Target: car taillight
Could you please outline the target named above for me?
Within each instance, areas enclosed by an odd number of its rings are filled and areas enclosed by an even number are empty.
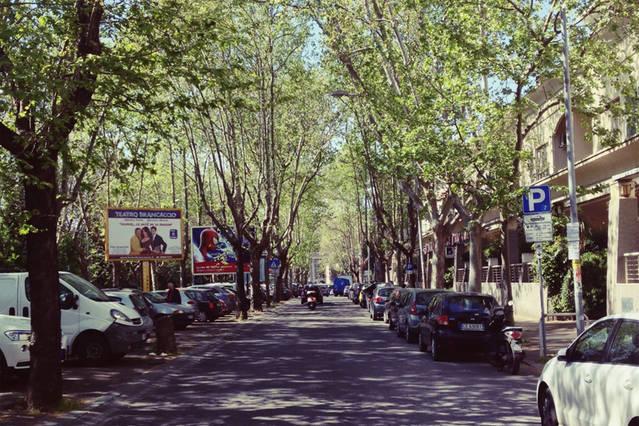
[[[215,303],[211,301],[209,303],[209,308],[212,310],[216,309],[215,308]]]
[[[436,320],[439,325],[448,325],[448,316],[446,315],[439,315]]]
[[[195,304],[195,301],[191,300],[188,300],[187,303],[188,304],[192,305]]]
[[[380,304],[383,302],[383,298],[379,296],[378,295],[375,299],[375,303]]]
[[[412,303],[410,309],[410,313],[413,314],[417,314],[417,308],[416,303]]]
[[[510,336],[512,339],[517,340],[521,339],[523,335],[524,334],[520,331],[516,330],[513,331],[509,331],[505,333]]]

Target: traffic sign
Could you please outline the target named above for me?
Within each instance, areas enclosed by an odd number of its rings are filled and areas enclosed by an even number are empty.
[[[534,186],[529,188],[528,191],[523,194],[523,210],[524,214],[534,214],[538,213],[551,212],[551,202],[550,187],[546,184],[541,186]]]
[[[279,269],[279,268],[281,265],[281,263],[279,259],[277,258],[272,258],[269,263],[269,268],[272,269]]]
[[[523,195],[522,199],[524,218],[524,230],[527,242],[532,243],[548,241],[553,241],[553,235],[550,190],[549,185],[531,187]]]

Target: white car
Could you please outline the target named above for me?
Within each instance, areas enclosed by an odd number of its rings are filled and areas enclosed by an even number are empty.
[[[639,312],[605,317],[594,323],[577,338],[568,348],[560,350],[555,358],[547,363],[539,379],[537,389],[537,403],[543,425],[602,425],[639,426]]]
[[[27,370],[30,366],[30,355],[29,348],[31,333],[31,326],[29,318],[18,317],[5,315],[0,315],[0,384],[6,381],[6,377],[10,370]]]

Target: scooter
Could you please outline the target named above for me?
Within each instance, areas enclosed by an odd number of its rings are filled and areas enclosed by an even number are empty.
[[[497,308],[493,314],[493,320],[491,328],[495,334],[491,350],[489,352],[490,361],[498,370],[502,370],[514,375],[519,373],[521,362],[525,356],[521,343],[523,335],[523,328],[510,326],[503,327],[504,313],[502,308]]]
[[[307,305],[310,310],[314,310],[316,306],[317,302],[317,300],[316,296],[312,295],[310,295],[308,296]]]

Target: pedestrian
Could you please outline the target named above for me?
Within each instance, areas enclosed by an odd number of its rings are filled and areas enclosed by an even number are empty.
[[[168,303],[181,304],[181,297],[179,292],[175,287],[174,283],[170,280],[167,284],[168,286],[168,290],[166,298],[167,302]]]

